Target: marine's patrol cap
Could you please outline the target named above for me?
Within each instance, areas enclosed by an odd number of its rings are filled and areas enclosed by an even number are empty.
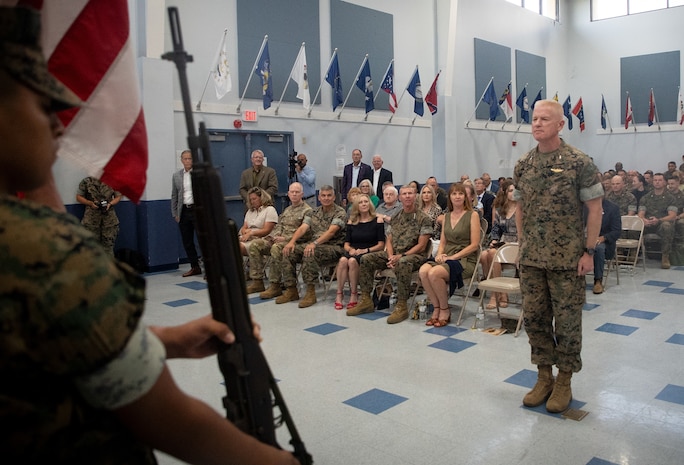
[[[41,20],[39,12],[30,8],[18,7],[0,7],[0,68],[6,71],[10,76],[31,89],[52,99],[52,109],[58,111],[81,105],[81,101],[75,94],[48,72],[47,64],[40,44]]]

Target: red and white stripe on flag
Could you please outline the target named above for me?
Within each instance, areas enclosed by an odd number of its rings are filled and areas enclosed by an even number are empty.
[[[85,102],[82,107],[63,112],[59,115],[65,127],[58,155],[74,162],[85,169],[89,175],[97,177],[135,202],[139,201],[145,188],[148,159],[147,137],[140,95],[135,58],[130,32],[127,0],[25,0],[18,2],[40,8],[42,2],[43,20],[43,44],[50,71]]]

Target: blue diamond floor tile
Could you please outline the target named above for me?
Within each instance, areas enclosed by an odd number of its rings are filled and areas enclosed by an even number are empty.
[[[670,337],[670,338],[666,340],[666,342],[676,344],[684,345],[684,334],[680,334],[676,333],[675,334]]]
[[[684,406],[684,386],[680,386],[669,384],[656,396],[656,399],[679,404]]]
[[[378,389],[371,389],[371,390],[347,400],[342,403],[376,415],[385,411],[409,399],[408,398],[394,394]]]
[[[190,299],[180,299],[174,301],[164,302],[164,306],[165,305],[172,307],[179,307],[194,304],[198,302]]]
[[[621,316],[636,318],[640,319],[651,320],[655,319],[661,313],[655,312],[646,311],[631,309],[621,314]]]
[[[658,281],[654,280],[650,280],[643,283],[645,285],[660,287],[668,287],[674,284],[673,282]]]
[[[348,328],[346,327],[329,323],[325,323],[323,324],[312,327],[308,328],[304,330],[317,334],[322,335],[328,335]]]
[[[382,311],[373,311],[375,312],[358,315],[359,318],[368,319],[366,320],[374,321],[379,319],[388,317],[388,314]]]
[[[544,403],[536,407],[527,407],[521,404],[521,408],[528,410],[534,411],[534,412],[561,419],[563,419],[562,413],[552,413],[547,411],[546,408],[545,403]],[[572,399],[570,403],[569,408],[579,410],[586,405],[586,402],[582,402],[575,399]]]
[[[672,288],[669,287],[660,292],[665,293],[679,295],[684,295],[684,289]]]
[[[178,286],[193,290],[203,290],[207,289],[207,283],[202,281],[188,281],[190,282],[186,282],[175,284]]]
[[[447,338],[429,345],[431,347],[451,352],[456,353],[476,345],[475,343],[460,340],[452,338]]]
[[[601,305],[599,304],[584,303],[583,310],[588,311],[594,310],[595,309]]]
[[[596,331],[600,331],[610,333],[627,336],[631,334],[639,328],[637,327],[617,324],[611,323],[605,323],[605,324],[597,328],[596,327]]]
[[[511,376],[503,381],[505,382],[527,388],[531,389],[536,382],[537,378],[537,373],[538,372],[526,369],[524,369],[519,372]]]
[[[448,325],[443,327],[425,327],[430,329],[425,330],[426,333],[437,335],[439,336],[450,337],[460,333],[467,330],[456,326]]]
[[[585,465],[617,465],[619,464],[602,459],[595,457],[594,457]]]

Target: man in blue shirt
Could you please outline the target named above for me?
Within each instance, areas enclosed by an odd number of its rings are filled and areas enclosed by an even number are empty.
[[[312,208],[316,208],[316,197],[315,176],[316,176],[314,168],[307,164],[307,158],[305,154],[301,153],[297,155],[297,162],[295,165],[295,169],[296,173],[295,180],[303,185],[303,199],[305,203],[309,204]]]

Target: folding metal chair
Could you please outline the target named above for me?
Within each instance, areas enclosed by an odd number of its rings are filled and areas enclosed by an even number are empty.
[[[623,234],[629,236],[630,232],[638,234],[638,238],[621,238],[616,241],[616,256],[618,265],[630,265],[633,273],[639,259],[640,252],[644,271],[646,271],[646,253],[644,243],[644,223],[642,219],[637,216],[622,216],[621,221]]]

